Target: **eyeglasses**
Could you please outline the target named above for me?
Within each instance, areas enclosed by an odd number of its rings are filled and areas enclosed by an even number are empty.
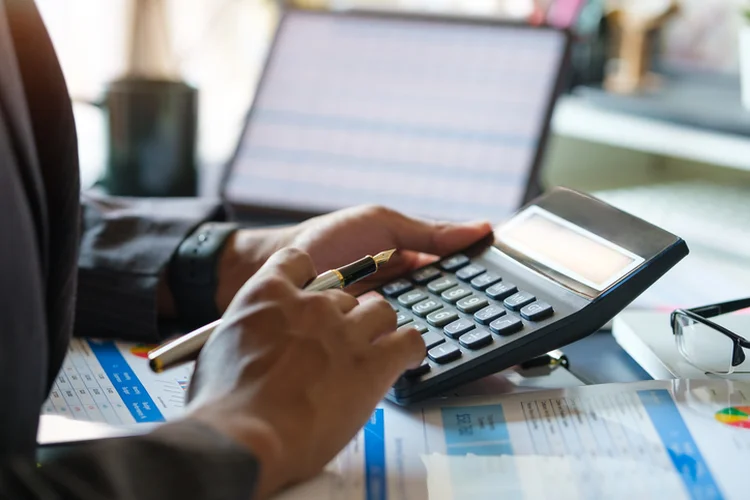
[[[690,309],[679,309],[672,312],[670,319],[678,350],[690,364],[705,372],[721,375],[726,375],[734,373],[737,367],[745,361],[746,357],[745,349],[750,349],[750,340],[708,319],[724,314],[750,308],[750,298],[740,300]]]

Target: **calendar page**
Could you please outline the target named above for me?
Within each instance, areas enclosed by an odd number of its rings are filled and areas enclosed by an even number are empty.
[[[78,420],[120,425],[163,422],[180,416],[184,408],[185,392],[194,367],[193,363],[172,369],[162,374],[154,374],[148,366],[147,353],[153,346],[120,342],[74,339],[70,344],[68,354],[47,399],[42,408],[42,414],[64,416]]]

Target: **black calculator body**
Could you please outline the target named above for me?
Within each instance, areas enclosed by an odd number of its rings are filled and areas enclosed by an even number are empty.
[[[511,219],[495,229],[493,235],[465,250],[383,286],[379,291],[397,310],[399,328],[418,327],[425,341],[428,356],[420,367],[403,375],[388,393],[387,399],[403,405],[442,394],[457,386],[500,371],[578,340],[598,330],[689,253],[687,246],[680,238],[594,198],[568,189],[556,188],[523,208]]]

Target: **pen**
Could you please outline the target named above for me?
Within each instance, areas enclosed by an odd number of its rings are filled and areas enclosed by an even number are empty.
[[[559,366],[566,368],[569,368],[569,361],[566,355],[560,350],[556,350],[524,362],[520,364],[520,367],[525,370],[535,368],[546,367],[553,368]]]
[[[213,331],[220,325],[222,320],[220,319],[180,337],[157,347],[148,353],[149,365],[154,372],[160,373],[172,367],[195,359]],[[366,256],[359,260],[336,269],[329,270],[319,275],[304,287],[305,291],[321,291],[338,288],[344,288],[361,280],[377,272],[382,265],[388,262],[397,250],[393,249],[379,253],[374,256]]]

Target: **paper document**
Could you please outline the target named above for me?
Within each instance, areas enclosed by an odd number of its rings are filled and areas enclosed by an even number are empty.
[[[60,415],[79,420],[108,423],[115,425],[160,422],[183,415],[185,394],[193,368],[193,363],[178,367],[163,374],[155,374],[149,369],[146,355],[151,346],[106,341],[72,339],[63,366],[42,409],[42,415]]]
[[[323,475],[282,495],[282,499],[431,499],[647,499],[745,499],[750,496],[746,476],[750,455],[750,385],[725,381],[656,381],[633,384],[593,386],[493,398],[446,400],[410,411],[387,404],[379,407],[363,430],[327,468]]]

